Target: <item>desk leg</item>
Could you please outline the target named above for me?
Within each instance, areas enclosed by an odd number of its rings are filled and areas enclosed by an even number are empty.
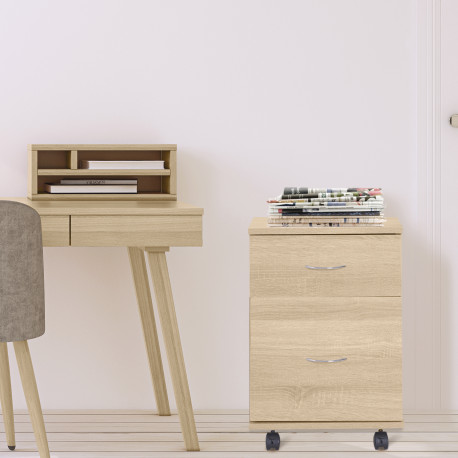
[[[13,410],[12,394],[10,372],[7,344],[6,342],[0,342],[0,394],[2,411],[7,445],[10,450],[14,450],[16,445],[15,440],[14,415]]]
[[[159,415],[164,416],[171,415],[168,399],[160,350],[150,291],[149,283],[144,254],[143,250],[133,247],[129,247],[128,251],[135,287],[137,299],[144,337],[156,401]]]
[[[153,248],[147,248],[148,256],[153,283],[163,332],[173,384],[177,407],[181,424],[185,445],[188,451],[196,451],[200,450],[196,429],[189,388],[180,338],[170,281],[164,249],[159,249],[155,252]]]

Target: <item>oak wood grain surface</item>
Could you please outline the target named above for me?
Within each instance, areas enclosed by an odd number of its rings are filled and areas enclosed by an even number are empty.
[[[401,299],[384,297],[354,298],[339,297],[323,298],[252,298],[250,302],[250,421],[402,421],[402,390]],[[343,361],[331,363],[309,362],[307,358],[326,361],[347,358]]]
[[[250,296],[304,296],[401,296],[401,236],[372,234],[356,235],[344,235],[336,234],[331,236],[315,235],[296,235],[250,236]],[[313,270],[307,267],[344,267],[334,270]]]
[[[136,215],[128,217],[124,216],[102,216],[73,216],[71,220],[71,246],[198,246],[202,246],[202,218],[198,216],[144,216]]]
[[[69,216],[78,215],[125,215],[127,216],[136,215],[203,215],[203,209],[183,202],[175,201],[156,202],[148,201],[102,201],[98,200],[94,201],[33,201],[24,197],[0,197],[0,200],[6,200],[19,202],[34,208],[41,216],[60,215],[65,215]]]
[[[41,216],[42,230],[42,238],[44,246],[55,247],[70,246],[70,216]]]

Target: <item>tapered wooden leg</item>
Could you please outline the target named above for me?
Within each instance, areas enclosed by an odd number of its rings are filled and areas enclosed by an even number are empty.
[[[12,394],[10,373],[7,343],[5,342],[0,342],[0,397],[7,444],[10,450],[14,450],[16,445],[15,441],[14,418],[12,398]]]
[[[158,414],[164,416],[171,415],[168,398],[159,344],[149,283],[144,254],[143,250],[133,247],[129,247],[128,251],[134,282],[144,338],[157,405]]]
[[[167,265],[165,251],[152,251],[148,247],[148,256],[150,267],[158,308],[172,379],[177,407],[179,415],[186,448],[187,450],[199,451],[199,446],[191,400],[184,360],[182,350],[178,326]]]
[[[36,440],[40,458],[48,458],[50,457],[48,444],[40,401],[30,353],[27,341],[14,342],[14,347],[24,392]]]

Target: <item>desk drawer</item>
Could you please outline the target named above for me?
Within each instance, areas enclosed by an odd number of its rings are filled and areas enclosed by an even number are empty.
[[[70,225],[68,216],[41,216],[42,234],[43,246],[54,247],[65,246],[69,246],[70,242]]]
[[[287,236],[250,236],[250,282],[251,296],[401,296],[401,235],[289,235]],[[306,267],[333,267],[346,266],[333,270],[313,270]]]
[[[202,246],[202,216],[71,216],[71,246],[78,246]]]
[[[250,421],[369,421],[373,420],[402,421],[401,312],[401,297],[363,298],[332,297],[328,298],[252,298],[250,302]],[[339,362],[310,362],[307,358],[324,361],[348,358]]]

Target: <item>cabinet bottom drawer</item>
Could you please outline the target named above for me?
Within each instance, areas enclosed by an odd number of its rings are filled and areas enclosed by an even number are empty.
[[[282,298],[252,298],[250,302],[250,421],[283,421],[287,422],[314,421],[402,421],[402,357],[401,334],[401,297],[322,298]]]

